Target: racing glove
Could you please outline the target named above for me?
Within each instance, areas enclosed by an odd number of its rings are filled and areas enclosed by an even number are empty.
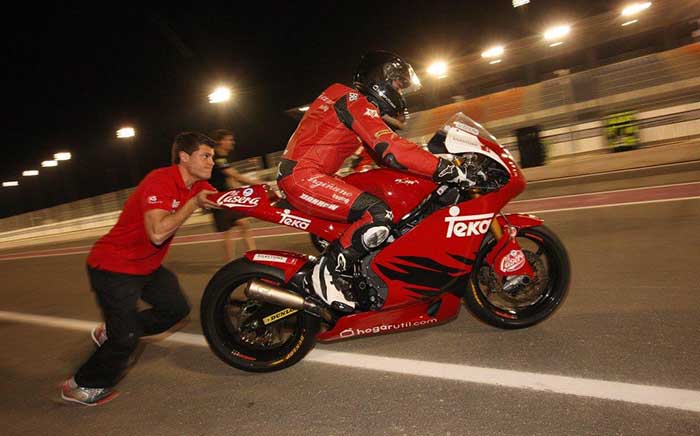
[[[439,161],[437,167],[433,176],[433,180],[439,183],[451,183],[464,184],[471,186],[475,184],[475,182],[469,178],[467,174],[463,169],[447,160],[443,158],[439,158]]]

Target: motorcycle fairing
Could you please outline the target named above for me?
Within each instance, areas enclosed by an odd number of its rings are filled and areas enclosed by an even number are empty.
[[[281,270],[284,274],[285,282],[288,282],[305,264],[312,260],[306,255],[292,252],[275,250],[254,250],[246,252],[244,256],[251,262],[266,265]]]
[[[326,240],[331,241],[340,237],[340,236],[350,224],[325,220],[305,214],[301,211],[287,207],[277,207],[270,201],[270,187],[265,184],[246,186],[232,190],[209,195],[208,198],[224,208],[230,209],[247,216],[254,217],[269,222],[283,225],[312,233]]]
[[[414,228],[383,249],[373,260],[372,269],[388,286],[387,298],[383,307],[387,308],[434,296],[440,295],[453,279],[469,273],[484,236],[488,231],[493,215],[501,208],[495,197],[488,195],[438,210],[423,220]]]
[[[345,316],[339,319],[331,329],[317,335],[317,340],[326,342],[355,337],[368,336],[429,327],[444,323],[457,317],[460,309],[460,298],[447,292],[440,297],[427,300],[419,301],[397,308],[387,310],[363,312]]]

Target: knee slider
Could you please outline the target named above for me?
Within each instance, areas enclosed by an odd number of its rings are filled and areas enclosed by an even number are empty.
[[[361,237],[361,241],[363,246],[367,249],[373,249],[379,246],[385,242],[389,238],[390,231],[389,227],[385,226],[367,226],[366,230],[362,232]]]

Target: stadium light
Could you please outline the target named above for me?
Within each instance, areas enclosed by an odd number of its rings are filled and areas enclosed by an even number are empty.
[[[512,4],[514,8],[515,8],[526,5],[530,3],[530,0],[512,0]]]
[[[131,127],[124,127],[117,130],[116,134],[117,138],[123,139],[126,138],[130,138],[135,136],[135,129]]]
[[[480,54],[484,58],[499,58],[504,52],[504,47],[500,45],[487,49]]]
[[[25,170],[24,172],[23,170],[22,176],[28,177],[29,176],[36,176],[40,173],[39,172],[38,170]]]
[[[627,6],[623,9],[621,15],[626,17],[635,15],[649,8],[653,4],[650,2],[640,2],[638,3],[634,3]]]
[[[544,36],[545,40],[549,41],[558,42],[570,33],[571,29],[570,25],[561,25],[557,26],[551,27],[545,31]]]
[[[429,66],[427,70],[428,74],[439,79],[447,77],[447,63],[443,61],[436,61]]]
[[[72,156],[70,152],[61,152],[54,154],[54,156],[53,156],[56,161],[63,161],[70,160]]]
[[[58,161],[54,160],[45,160],[47,161],[43,161],[41,164],[42,167],[54,167],[58,166]]]
[[[231,92],[230,88],[223,86],[216,88],[213,92],[209,94],[208,98],[210,103],[223,103],[229,101],[231,98]]]
[[[632,19],[634,20],[627,21],[621,24],[623,25],[620,26],[627,26],[638,22],[638,20],[636,19]]]
[[[7,182],[3,182],[2,185],[4,187],[18,186],[19,185],[18,181],[5,181]]]

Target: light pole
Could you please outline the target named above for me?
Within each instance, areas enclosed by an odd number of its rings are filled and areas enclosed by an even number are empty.
[[[134,158],[134,139],[136,136],[136,131],[134,127],[130,126],[125,126],[117,130],[116,135],[119,140],[126,142],[125,149],[125,154],[129,171],[130,180],[132,186],[136,186],[138,182],[138,163]]]
[[[436,60],[429,65],[426,71],[429,76],[433,78],[431,100],[430,106],[435,107],[440,105],[441,97],[442,80],[448,76],[448,65],[446,61],[442,60]]]
[[[218,116],[219,128],[223,128],[227,126],[229,122],[229,115],[230,103],[232,99],[232,90],[227,86],[218,86],[208,96],[209,103],[214,104],[218,108],[217,114]]]
[[[58,162],[60,176],[67,191],[65,196],[66,202],[71,202],[77,200],[78,196],[74,180],[74,175],[71,168],[65,168],[66,164],[71,165],[67,162],[72,159],[72,154],[69,152],[58,152],[53,155],[54,160]]]

